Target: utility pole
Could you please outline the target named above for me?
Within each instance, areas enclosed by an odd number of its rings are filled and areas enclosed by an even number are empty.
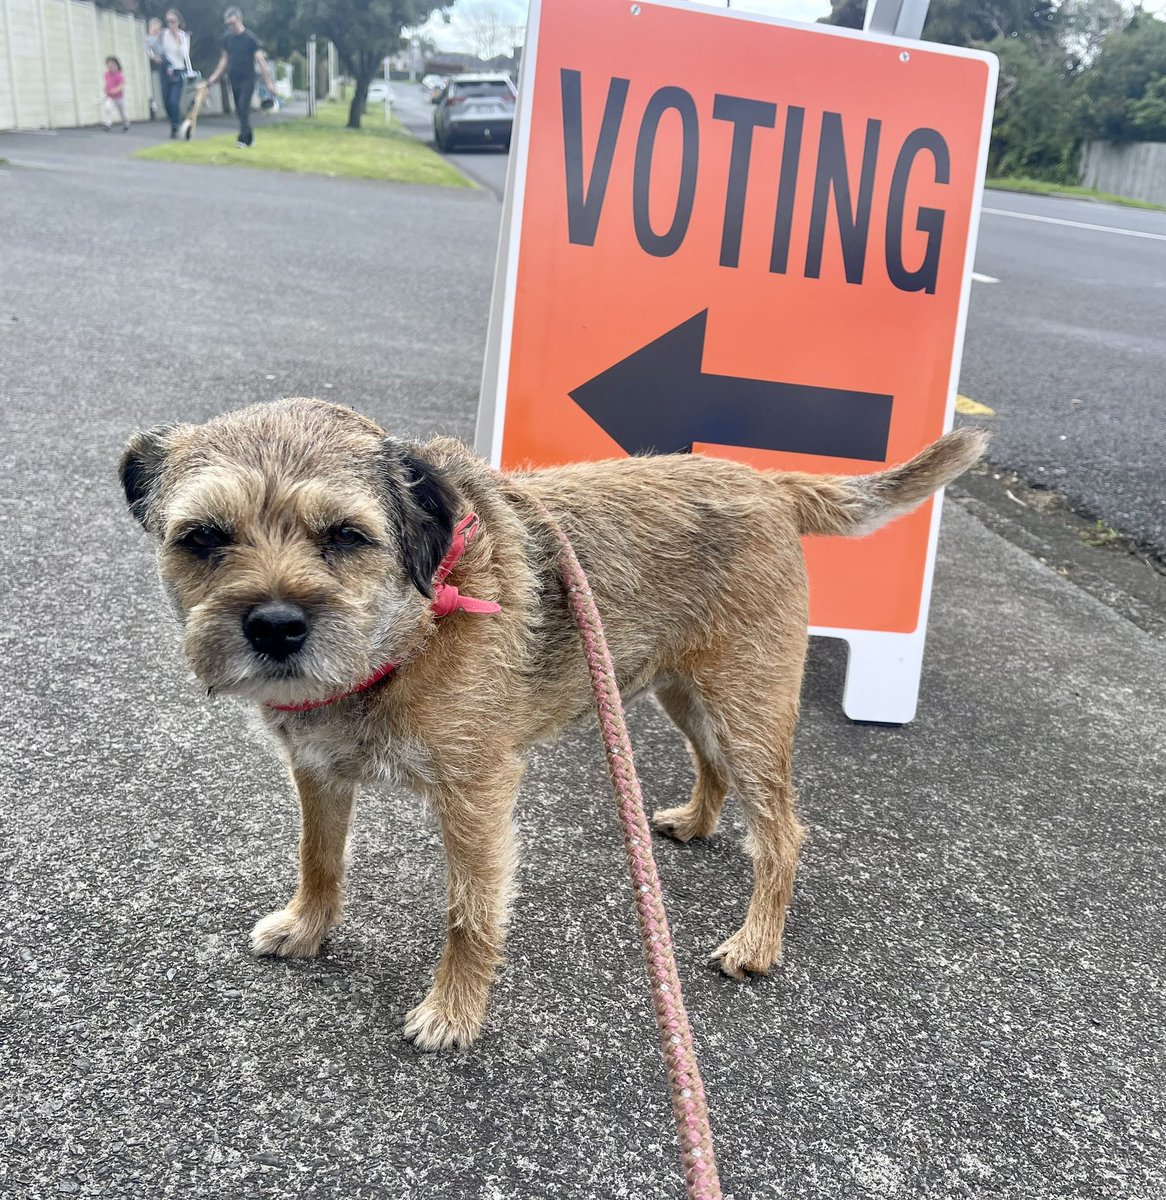
[[[308,38],[307,58],[308,90],[308,117],[316,117],[316,87],[317,65],[317,42],[316,35],[314,34]]]

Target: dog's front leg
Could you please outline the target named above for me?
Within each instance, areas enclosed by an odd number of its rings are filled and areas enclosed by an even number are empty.
[[[326,933],[340,922],[343,903],[343,882],[346,848],[356,785],[293,768],[292,775],[299,796],[302,820],[299,847],[299,884],[294,896],[284,909],[272,913],[258,922],[252,932],[252,948],[257,953],[293,957],[314,957]]]
[[[523,765],[516,759],[507,758],[490,770],[479,765],[463,786],[446,788],[431,797],[441,826],[448,871],[447,940],[435,973],[434,985],[422,1003],[407,1015],[404,1035],[423,1050],[437,1050],[469,1045],[478,1036],[485,1017],[490,986],[501,957],[514,865],[512,810]]]

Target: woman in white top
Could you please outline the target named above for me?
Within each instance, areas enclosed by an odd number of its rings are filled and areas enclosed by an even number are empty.
[[[162,61],[162,85],[164,105],[171,124],[171,139],[177,138],[178,129],[182,119],[181,104],[186,73],[190,70],[190,37],[184,26],[183,16],[176,8],[169,8],[165,15],[165,28],[161,37]]]

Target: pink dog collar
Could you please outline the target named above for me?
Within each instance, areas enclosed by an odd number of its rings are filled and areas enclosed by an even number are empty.
[[[479,517],[471,511],[455,528],[450,549],[439,566],[434,579],[434,594],[432,609],[435,618],[442,618],[456,611],[490,615],[499,613],[501,609],[497,603],[461,595],[456,587],[445,582],[452,569],[460,559],[479,529]],[[368,678],[349,690],[318,701],[308,701],[292,705],[267,704],[268,708],[281,712],[306,712],[327,706],[343,698],[357,694],[370,688],[393,672],[399,664],[388,662]]]

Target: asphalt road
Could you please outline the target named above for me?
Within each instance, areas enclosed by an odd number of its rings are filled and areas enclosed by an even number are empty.
[[[444,156],[465,173],[500,199],[505,191],[509,154],[496,147],[467,148],[450,151]],[[433,143],[433,107],[421,86],[405,83],[394,83],[394,112],[410,131],[422,140]]]
[[[329,396],[367,411],[396,433],[472,432],[499,209],[490,194],[130,161],[125,150],[157,135],[135,132],[1,136],[0,279],[0,880],[0,1195],[221,1198],[362,1197],[493,1200],[680,1197],[675,1143],[598,739],[588,728],[535,755],[518,804],[522,864],[509,955],[481,1043],[462,1055],[420,1056],[402,1041],[402,1016],[424,991],[440,941],[444,881],[435,827],[410,795],[392,790],[361,796],[348,918],[314,963],[256,961],[246,951],[249,925],[289,895],[297,821],[284,773],[238,704],[207,702],[183,666],[144,537],[124,509],[113,470],[129,431],[291,393]],[[749,886],[736,807],[707,846],[656,846],[713,1117],[726,1197],[803,1200],[1100,1197],[1157,1200],[1166,1192],[1163,893],[1166,650],[1155,640],[949,503],[945,514],[919,720],[904,730],[851,726],[838,708],[845,656],[837,643],[816,644],[805,687],[795,767],[808,839],[781,967],[772,979],[742,988],[706,968],[705,956],[741,919]],[[681,742],[653,707],[633,710],[633,736],[649,808],[675,803],[693,782]]]
[[[985,197],[976,268],[999,283],[974,283],[960,391],[996,410],[992,461],[1063,493],[1077,509],[1145,542],[1166,557],[1166,462],[1161,449],[1166,416],[1166,214],[1086,201],[990,192]]]

